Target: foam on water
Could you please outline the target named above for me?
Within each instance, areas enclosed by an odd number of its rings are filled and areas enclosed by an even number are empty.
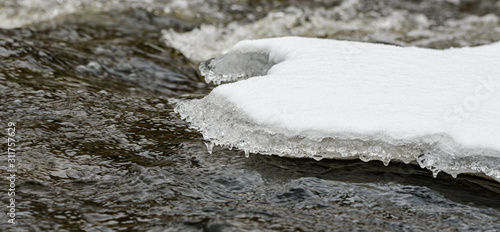
[[[197,15],[198,12],[188,11],[188,9],[195,9],[201,12],[206,11],[216,11],[209,9],[203,1],[193,0],[188,2],[177,0],[174,1],[170,0],[45,0],[41,1],[37,0],[4,0],[0,2],[0,28],[15,28],[34,23],[56,19],[60,17],[72,14],[79,14],[83,15],[97,12],[112,11],[112,10],[119,11],[130,9],[141,8],[158,13],[167,14],[183,19],[189,18],[185,15]],[[198,6],[196,8],[192,7],[194,5]]]
[[[440,170],[455,176],[461,173],[482,173],[500,181],[500,101],[500,70],[498,64],[500,57],[500,43],[473,48],[437,50],[343,41],[286,37],[240,42],[224,55],[201,64],[200,69],[207,80],[216,83],[246,79],[219,86],[203,99],[185,101],[178,104],[176,111],[195,128],[201,132],[206,140],[213,144],[242,149],[247,153],[272,154],[291,157],[330,158],[358,158],[365,161],[380,160],[387,164],[392,160],[415,162],[437,174]]]
[[[345,0],[335,7],[298,8],[292,5],[281,10],[269,12],[265,17],[249,22],[236,21],[225,24],[201,24],[200,27],[189,32],[177,32],[171,28],[163,31],[165,41],[168,45],[181,51],[184,55],[192,60],[200,62],[223,54],[231,47],[241,40],[288,36],[298,36],[343,39],[372,42],[379,42],[392,44],[424,47],[445,48],[452,46],[465,46],[489,43],[500,40],[500,21],[497,14],[471,15],[460,18],[447,18],[441,21],[419,12],[409,12],[403,9],[391,9],[388,5],[386,9],[374,9],[373,3],[356,0]]]

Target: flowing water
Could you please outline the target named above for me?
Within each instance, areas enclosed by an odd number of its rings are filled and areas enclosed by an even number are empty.
[[[15,137],[3,133],[0,173],[5,179],[1,184],[0,231],[350,231],[500,231],[500,182],[462,174],[455,177],[441,173],[434,179],[432,172],[410,164],[391,163],[387,167],[380,161],[294,159],[255,154],[246,158],[244,152],[217,147],[209,154],[202,135],[190,128],[173,110],[178,100],[204,97],[214,87],[205,83],[197,68],[200,61],[219,55],[241,39],[292,35],[353,40],[442,49],[455,46],[471,46],[491,43],[500,40],[500,1],[449,0],[409,1],[386,0],[375,4],[371,1],[247,1],[243,0],[205,1],[129,0],[123,1],[77,0],[20,1],[8,0],[0,2],[0,124],[3,132],[15,127]],[[9,175],[15,173],[15,225],[9,222],[10,217]],[[15,172],[7,166],[8,138],[15,139]]]

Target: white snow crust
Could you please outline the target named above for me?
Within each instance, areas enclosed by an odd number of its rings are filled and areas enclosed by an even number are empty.
[[[441,50],[333,40],[293,37],[241,41],[226,54],[200,64],[200,70],[207,80],[215,83],[234,82],[219,86],[203,99],[180,102],[176,109],[191,125],[201,131],[206,139],[213,144],[239,148],[248,152],[294,157],[329,158],[359,158],[363,160],[381,160],[387,163],[391,160],[409,162],[416,161],[436,174],[441,170],[453,175],[461,173],[483,173],[500,181],[500,43],[482,46]]]

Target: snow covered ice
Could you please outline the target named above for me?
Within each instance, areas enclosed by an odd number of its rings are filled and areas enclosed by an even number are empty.
[[[365,161],[380,160],[387,164],[391,160],[418,162],[420,166],[431,170],[434,174],[443,171],[454,176],[461,173],[481,173],[500,181],[500,43],[482,46],[442,50],[320,39],[293,37],[241,41],[224,55],[201,64],[200,69],[206,80],[216,83],[233,82],[218,86],[209,95],[202,99],[183,101],[177,105],[176,111],[195,128],[199,130],[209,143],[242,149],[247,153],[271,154],[290,157],[331,158],[358,158]]]

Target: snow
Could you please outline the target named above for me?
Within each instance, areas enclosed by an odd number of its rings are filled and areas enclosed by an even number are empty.
[[[407,162],[414,161],[436,172],[445,171],[451,174],[466,172],[482,172],[500,180],[500,67],[500,43],[478,47],[441,50],[344,41],[294,37],[241,41],[226,54],[201,64],[200,69],[208,82],[234,81],[217,87],[204,99],[179,103],[177,111],[196,128],[202,132],[207,140],[218,145],[234,146],[246,151],[297,157],[329,158],[350,157],[359,157],[365,160],[377,159],[386,162],[395,159]],[[278,135],[284,137],[273,144],[268,140],[252,138],[257,135],[266,137]],[[478,167],[473,167],[472,163],[484,160]],[[298,136],[301,140],[300,145],[292,140]],[[232,116],[223,120],[222,112]],[[325,148],[325,138],[331,139]]]

